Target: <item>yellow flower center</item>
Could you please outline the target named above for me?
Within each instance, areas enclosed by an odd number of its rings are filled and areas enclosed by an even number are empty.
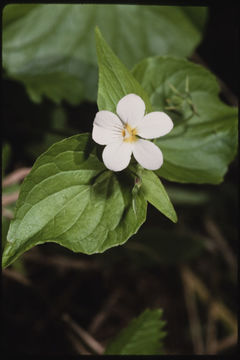
[[[124,142],[129,142],[131,143],[137,141],[137,136],[136,138],[137,133],[137,129],[135,128],[132,129],[130,125],[128,124],[127,123],[124,127],[123,131],[122,129],[122,134]]]

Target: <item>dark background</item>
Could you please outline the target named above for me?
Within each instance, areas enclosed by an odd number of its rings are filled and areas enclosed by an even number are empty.
[[[228,7],[226,2],[225,6],[209,6],[209,20],[206,28],[206,32],[203,41],[198,48],[197,51],[207,64],[212,71],[221,78],[232,91],[238,96],[238,79],[239,49],[239,8],[235,2],[235,6],[230,3]]]

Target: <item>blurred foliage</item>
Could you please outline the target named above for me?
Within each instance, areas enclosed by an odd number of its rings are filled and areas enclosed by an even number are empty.
[[[127,245],[130,250],[134,250],[142,254],[141,262],[149,261],[152,263],[160,263],[170,265],[182,263],[189,261],[200,255],[204,248],[204,242],[200,238],[178,228],[175,228],[171,230],[164,230],[156,227],[150,227],[141,231],[133,237],[131,242]]]
[[[105,351],[105,355],[159,355],[163,353],[163,345],[162,341],[166,334],[163,330],[165,323],[161,318],[162,314],[162,310],[159,309],[153,310],[146,309],[138,318],[132,320],[128,326],[124,329],[110,342]]]
[[[208,192],[204,190],[200,190],[196,191],[189,189],[185,189],[177,187],[178,186],[167,185],[166,188],[167,188],[167,192],[170,198],[175,205],[188,206],[198,206],[204,204],[206,204],[210,199]]]
[[[68,129],[66,112],[62,106],[57,106],[52,108],[49,112],[49,122],[48,124],[49,128],[45,130],[43,134],[43,138],[40,142],[36,142],[34,139],[30,144],[26,146],[26,150],[32,158],[36,158],[42,153],[48,149],[51,145],[65,138],[67,134],[74,135],[74,129]]]
[[[94,38],[94,26],[99,26],[110,45],[123,62],[130,68],[138,61],[147,56],[159,54],[169,54],[181,56],[189,56],[201,40],[203,30],[207,16],[207,7],[180,7],[132,5],[68,4],[54,4],[18,5],[12,4],[5,7],[3,13],[3,65],[9,77],[20,81],[24,84],[31,99],[36,102],[41,102],[43,95],[58,103],[63,99],[72,104],[79,104],[84,98],[96,102],[97,88],[97,63]]]

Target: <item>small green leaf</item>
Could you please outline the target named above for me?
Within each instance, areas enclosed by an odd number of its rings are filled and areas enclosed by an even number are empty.
[[[235,157],[237,146],[237,109],[224,104],[218,97],[219,89],[216,79],[209,71],[202,67],[186,60],[169,57],[152,57],[144,60],[133,68],[134,75],[149,95],[154,109],[168,112],[169,104],[172,109],[169,113],[174,122],[174,128],[169,134],[155,141],[162,151],[164,160],[163,165],[157,172],[158,175],[169,180],[178,182],[207,183],[217,184],[221,182],[229,164]],[[189,86],[189,92],[186,91]]]
[[[161,319],[162,315],[162,310],[158,309],[152,310],[147,309],[137,318],[132,320],[128,326],[120,332],[118,336],[108,345],[105,351],[105,355],[157,355],[162,354],[163,348],[162,339],[166,336],[166,332],[162,330],[166,322]]]
[[[101,34],[98,28],[96,28],[96,43],[98,59],[99,69],[98,99],[97,101],[99,110],[108,110],[114,112],[116,111],[116,106],[120,99],[126,95],[131,93],[135,93],[141,97],[145,103],[146,107],[146,112],[151,112],[151,104],[147,94],[136,80],[131,73],[126,67],[118,58],[113,52],[104,39]]]
[[[24,180],[17,203],[13,221],[11,222],[3,255],[3,267],[7,266],[23,253],[35,245],[47,242],[55,242],[74,251],[89,254],[102,252],[107,249],[124,243],[134,234],[145,220],[146,216],[147,203],[140,190],[135,198],[136,212],[133,211],[132,202],[132,188],[134,184],[134,177],[128,170],[123,174],[117,174],[106,170],[102,162],[97,157],[94,145],[90,138],[89,134],[81,134],[66,139],[54,144],[37,159],[30,173]]]
[[[177,222],[177,215],[165,189],[157,175],[152,171],[141,168],[139,176],[142,182],[141,186],[145,199],[155,207],[168,218],[175,223]]]

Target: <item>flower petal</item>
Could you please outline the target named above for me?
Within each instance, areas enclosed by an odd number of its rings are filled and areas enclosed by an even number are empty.
[[[112,112],[103,110],[98,112],[97,113],[94,120],[93,125],[92,137],[95,142],[101,145],[106,145],[113,142],[118,141],[123,138],[122,137],[122,133],[123,127],[122,123],[118,117],[118,116],[113,113]]]
[[[160,137],[165,135],[171,131],[173,127],[173,123],[171,119],[166,113],[162,112],[152,112],[146,115],[145,115],[143,119],[138,123],[137,128],[137,134],[142,137],[147,139],[151,139]]]
[[[143,100],[138,95],[134,94],[129,94],[125,96],[118,102],[117,106],[116,111],[121,120],[125,123],[127,123],[133,128],[137,125],[138,121],[142,119],[144,117],[145,109],[145,104]]]
[[[120,171],[126,168],[128,165],[130,161],[132,152],[133,145],[130,143],[119,141],[119,142],[108,144],[104,149],[103,154],[102,152],[103,161],[106,167],[111,170],[114,171]]]
[[[150,170],[156,170],[160,168],[162,166],[163,162],[163,156],[161,151],[155,144],[151,142],[146,140],[138,139],[134,144],[133,150],[133,154],[138,163],[144,168]]]

